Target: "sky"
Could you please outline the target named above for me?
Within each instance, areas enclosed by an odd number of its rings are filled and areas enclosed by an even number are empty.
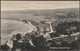
[[[79,1],[1,1],[1,10],[26,10],[39,9],[56,9],[69,8],[79,8]]]

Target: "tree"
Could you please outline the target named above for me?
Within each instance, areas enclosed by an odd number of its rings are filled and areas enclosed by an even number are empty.
[[[60,34],[65,34],[69,35],[73,33],[71,32],[77,33],[75,32],[79,32],[80,28],[80,26],[79,28],[80,24],[79,26],[80,22],[75,21],[73,22],[62,22],[57,25],[59,26],[56,26],[55,30],[56,28],[56,32],[58,32]]]

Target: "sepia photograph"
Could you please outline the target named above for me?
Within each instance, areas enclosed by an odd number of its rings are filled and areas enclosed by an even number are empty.
[[[79,8],[80,10],[79,5],[79,1],[1,1],[1,31],[0,38],[1,42],[0,47],[0,51],[80,51],[80,19],[79,12],[80,14]]]

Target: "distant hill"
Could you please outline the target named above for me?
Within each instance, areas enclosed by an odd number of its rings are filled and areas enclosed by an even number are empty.
[[[51,14],[55,13],[59,13],[70,12],[79,12],[79,8],[66,8],[64,9],[44,9],[32,10],[10,10],[2,11],[2,14],[34,14],[32,13],[37,14],[41,15],[40,14],[40,13],[44,15],[44,14],[51,13],[49,14],[53,13]]]
[[[1,14],[2,12],[1,17],[2,18],[14,20],[20,20],[24,19],[31,20],[35,19],[38,20],[44,20],[45,17],[52,17],[57,14],[60,14],[65,15],[63,14],[72,12],[77,13],[75,14],[79,15],[79,8],[68,8],[64,9],[46,9],[32,10],[16,10],[12,11],[14,10],[10,11],[2,11]]]

